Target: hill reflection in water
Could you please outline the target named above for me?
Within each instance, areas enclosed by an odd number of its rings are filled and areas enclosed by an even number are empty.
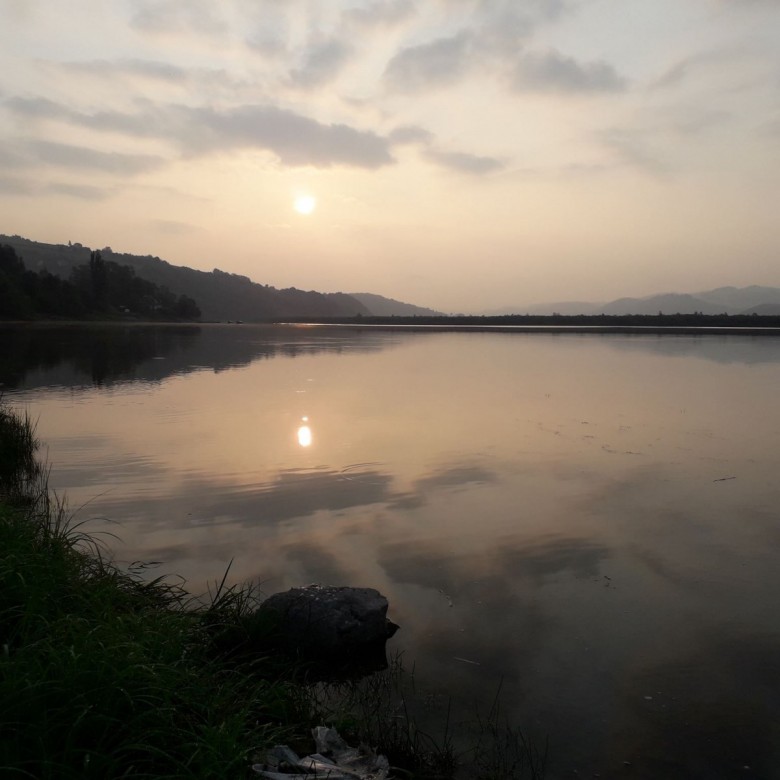
[[[0,338],[4,346],[3,360],[0,364],[0,387],[11,389],[31,389],[43,386],[81,386],[87,384],[102,387],[128,381],[159,382],[170,376],[202,370],[222,371],[246,366],[255,361],[277,357],[294,357],[322,352],[371,351],[384,348],[398,340],[391,334],[374,331],[334,329],[332,339],[319,328],[316,337],[312,337],[312,329],[303,326],[255,325],[159,325],[112,323],[95,324],[80,323],[67,326],[43,324],[17,325],[0,325]]]

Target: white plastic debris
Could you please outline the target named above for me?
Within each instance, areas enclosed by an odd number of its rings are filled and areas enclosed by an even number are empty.
[[[319,726],[311,730],[317,752],[301,758],[286,745],[276,746],[267,752],[265,763],[252,765],[253,771],[269,780],[311,780],[315,777],[330,780],[387,780],[389,772],[389,763],[386,757],[365,746],[358,748],[352,748],[344,741],[335,729]]]

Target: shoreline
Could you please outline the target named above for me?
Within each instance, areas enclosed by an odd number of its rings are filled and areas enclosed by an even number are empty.
[[[5,327],[30,329],[69,328],[178,328],[182,329],[213,328],[293,328],[298,329],[321,328],[430,333],[493,333],[610,335],[705,336],[737,336],[780,337],[780,325],[685,325],[567,324],[423,323],[396,321],[391,320],[378,322],[372,321],[263,321],[238,323],[218,322],[200,322],[89,320],[36,320],[32,321],[0,320],[0,331]]]

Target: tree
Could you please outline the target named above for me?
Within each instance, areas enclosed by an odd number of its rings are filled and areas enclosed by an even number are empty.
[[[105,261],[103,259],[100,251],[91,251],[90,256],[89,268],[90,274],[91,292],[94,306],[99,309],[105,308],[107,301],[107,273]]]
[[[177,318],[190,320],[199,319],[201,315],[201,312],[194,299],[182,294],[177,300],[174,309],[174,313]]]
[[[10,278],[19,279],[23,276],[25,269],[23,261],[16,253],[15,249],[9,245],[0,245],[0,273]]]
[[[0,245],[0,318],[26,318],[32,314],[33,310],[32,302],[24,290],[25,272],[25,267],[21,258],[17,256],[14,248],[8,245]]]

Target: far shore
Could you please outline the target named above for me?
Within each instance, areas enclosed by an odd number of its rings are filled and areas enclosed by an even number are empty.
[[[379,316],[360,316],[349,318],[298,318],[285,320],[225,321],[172,321],[124,319],[96,320],[0,320],[0,329],[4,326],[46,328],[57,327],[165,327],[188,328],[223,326],[236,328],[263,326],[361,328],[429,332],[469,332],[611,334],[644,335],[707,335],[780,336],[780,316],[742,315],[660,314],[656,315],[512,315],[494,316],[460,315],[435,317]]]

